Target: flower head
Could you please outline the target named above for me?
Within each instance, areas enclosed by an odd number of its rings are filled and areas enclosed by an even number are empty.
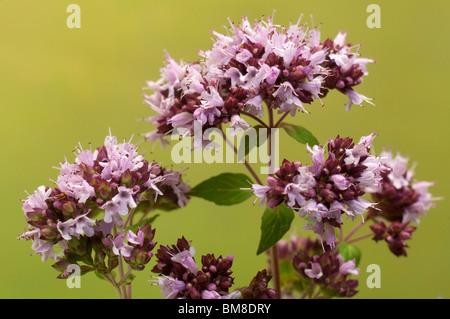
[[[275,295],[272,289],[267,288],[267,276],[263,276],[246,288],[229,292],[234,282],[231,269],[233,263],[234,257],[230,255],[226,257],[221,256],[217,257],[213,254],[208,254],[201,256],[201,267],[198,266],[194,258],[195,250],[186,239],[183,237],[178,240],[176,244],[171,246],[161,246],[156,253],[157,263],[152,270],[152,272],[158,274],[157,284],[162,287],[162,294],[167,298],[196,299],[239,299],[240,297],[257,299]]]
[[[333,249],[335,242],[335,235],[334,228],[339,227],[343,224],[342,214],[353,219],[363,214],[370,208],[374,208],[375,204],[360,197],[369,190],[378,188],[382,180],[381,173],[388,169],[381,163],[381,159],[370,154],[370,147],[375,134],[360,138],[359,143],[355,144],[351,138],[340,138],[330,139],[327,144],[328,156],[325,156],[324,147],[320,146],[307,147],[313,164],[309,166],[303,166],[298,162],[291,162],[284,160],[281,166],[275,173],[274,177],[267,177],[267,186],[253,185],[252,189],[256,195],[262,199],[262,203],[267,202],[268,208],[273,208],[283,203],[287,206],[298,211],[300,216],[308,218],[306,229],[311,229]]]
[[[109,247],[109,253],[126,257],[132,267],[138,268],[147,263],[152,254],[150,251],[152,231],[144,227],[134,235],[127,233],[128,245],[124,242],[125,234],[120,233],[114,238],[109,238],[113,226],[124,226],[124,220],[142,202],[148,203],[151,208],[163,206],[165,210],[185,206],[189,199],[187,195],[189,187],[184,183],[180,172],[164,170],[155,162],[149,163],[138,152],[136,146],[129,141],[119,143],[116,137],[111,134],[105,138],[104,144],[93,151],[89,149],[84,150],[79,144],[75,152],[76,158],[72,164],[66,158],[59,168],[59,174],[54,187],[41,186],[24,200],[22,207],[29,230],[19,237],[33,240],[32,249],[45,258],[57,259],[59,255],[54,251],[58,245],[62,250],[62,259],[75,260],[75,255],[82,256],[93,244],[102,242]],[[85,257],[79,257],[89,262]]]
[[[407,256],[406,249],[408,246],[405,241],[410,239],[416,227],[409,225],[413,223],[417,225],[421,222],[419,218],[425,216],[430,208],[435,206],[434,200],[436,200],[428,190],[435,183],[426,181],[418,181],[414,179],[414,166],[409,167],[409,159],[399,154],[394,155],[391,151],[383,150],[380,155],[383,164],[390,169],[381,174],[382,180],[378,187],[370,190],[373,200],[378,202],[377,207],[378,211],[371,209],[370,217],[375,222],[370,227],[374,235],[373,239],[376,241],[386,241],[391,252],[397,256]]]
[[[167,54],[165,66],[160,69],[161,76],[158,81],[147,81],[147,88],[154,93],[144,96],[144,100],[158,115],[145,119],[158,129],[146,134],[146,138],[151,141],[160,140],[165,145],[164,136],[174,133],[184,136],[194,131],[194,123],[198,123],[203,130],[229,123],[234,129],[246,129],[251,126],[243,119],[243,115],[264,116],[262,102],[279,113],[289,113],[294,117],[298,112],[309,113],[307,106],[317,99],[323,104],[322,100],[330,90],[336,89],[348,96],[347,111],[354,104],[360,105],[365,101],[372,104],[371,99],[355,91],[354,87],[360,84],[363,76],[367,75],[367,64],[375,61],[359,56],[358,47],[345,43],[346,33],[339,33],[333,42],[330,38],[321,43],[319,30],[300,23],[300,19],[287,27],[275,24],[272,16],[251,22],[245,15],[239,23],[230,22],[226,35],[212,30],[213,42],[210,49],[199,51],[200,58],[193,63],[176,62]]]
[[[336,250],[330,250],[323,253],[320,248],[320,244],[317,240],[313,241],[309,239],[304,239],[303,244],[299,246],[295,255],[291,258],[292,264],[297,273],[300,277],[298,280],[303,284],[299,284],[306,292],[310,284],[318,286],[320,294],[326,297],[353,297],[357,292],[356,288],[358,284],[358,280],[349,278],[352,275],[359,275],[359,270],[356,266],[355,260],[350,260],[346,261]]]
[[[380,155],[383,164],[391,169],[381,174],[382,180],[378,188],[373,189],[370,191],[374,201],[378,202],[377,206],[381,212],[381,217],[392,222],[396,221],[406,223],[411,221],[419,225],[419,217],[426,215],[429,209],[435,206],[433,202],[433,197],[428,189],[435,183],[426,181],[418,181],[414,179],[414,167],[408,168],[408,159],[399,154],[394,156],[391,151],[384,150]]]

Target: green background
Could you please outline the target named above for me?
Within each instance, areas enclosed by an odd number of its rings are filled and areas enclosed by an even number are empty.
[[[449,71],[448,61],[449,1],[375,1],[381,7],[381,29],[369,29],[366,24],[368,1],[357,0],[351,1],[156,1],[78,0],[81,10],[81,29],[69,29],[66,25],[68,1],[2,0],[0,4],[0,104],[1,172],[0,195],[2,200],[0,233],[1,239],[0,298],[116,298],[114,289],[91,274],[81,278],[81,289],[67,289],[65,280],[58,280],[50,262],[42,263],[39,256],[31,256],[31,242],[16,240],[26,226],[20,201],[40,185],[51,185],[49,179],[56,179],[58,172],[54,167],[64,160],[64,155],[73,160],[72,151],[79,141],[86,147],[90,141],[94,147],[102,144],[109,128],[121,139],[134,135],[133,141],[141,144],[141,151],[148,160],[154,159],[170,166],[170,148],[165,149],[142,142],[142,134],[155,128],[137,119],[155,114],[143,102],[141,89],[147,80],[158,80],[165,49],[176,60],[197,60],[197,50],[210,48],[212,29],[222,31],[228,17],[237,22],[247,13],[251,21],[275,12],[275,23],[287,25],[303,14],[306,23],[313,14],[315,25],[321,24],[322,37],[334,37],[339,30],[348,30],[348,42],[361,43],[362,56],[376,59],[376,64],[369,65],[370,74],[357,91],[374,99],[376,106],[353,107],[350,113],[345,112],[346,97],[334,91],[324,100],[325,108],[317,102],[308,107],[311,115],[300,115],[288,121],[309,128],[322,143],[338,134],[357,138],[376,130],[375,150],[390,146],[417,162],[416,177],[421,180],[437,181],[437,185],[431,188],[433,195],[446,197],[449,190],[448,162],[450,158],[447,91]],[[367,240],[358,246],[363,251],[358,298],[448,298],[450,294],[448,230],[448,201],[444,199],[421,222],[411,241],[408,258],[397,258],[389,252],[385,244]],[[194,197],[186,208],[165,214],[155,222],[158,244],[173,244],[182,234],[192,241],[198,255],[209,253],[235,256],[233,268],[237,286],[247,285],[255,273],[266,267],[265,255],[256,256],[262,210],[250,200],[233,207],[221,207]],[[182,164],[173,167],[180,170],[188,168],[185,178],[193,185],[222,171],[246,172],[241,164]],[[133,293],[135,298],[161,298],[159,287],[151,286],[149,269],[138,274]],[[305,161],[307,157],[304,146],[281,134],[280,157]],[[374,263],[381,266],[381,289],[366,288],[367,265]],[[292,230],[309,236],[313,233],[300,231],[305,221],[295,217]],[[353,225],[348,219],[345,230]]]

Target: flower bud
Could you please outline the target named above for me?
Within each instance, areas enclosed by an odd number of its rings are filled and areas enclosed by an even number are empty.
[[[126,186],[129,187],[131,186],[132,178],[132,176],[130,170],[126,170],[122,175],[121,178],[121,183]]]
[[[56,238],[59,233],[57,230],[49,226],[45,226],[41,228],[40,227],[41,238],[45,240],[51,240],[56,239]]]
[[[62,205],[63,214],[66,215],[68,215],[73,213],[75,209],[75,207],[72,202],[68,201]]]
[[[153,253],[151,252],[146,252],[142,250],[140,250],[134,255],[133,262],[135,264],[140,265],[144,265],[148,263],[153,255]]]

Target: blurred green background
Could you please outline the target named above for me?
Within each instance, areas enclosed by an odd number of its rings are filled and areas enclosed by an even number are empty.
[[[16,240],[26,226],[20,201],[40,185],[52,185],[48,178],[56,179],[58,172],[54,167],[64,160],[64,155],[73,160],[72,151],[77,143],[101,145],[110,128],[119,139],[134,136],[134,142],[141,143],[141,151],[148,160],[154,159],[171,166],[170,150],[144,143],[141,134],[155,129],[137,119],[156,114],[142,103],[142,88],[147,80],[158,80],[165,49],[176,60],[192,61],[197,59],[197,50],[210,48],[211,29],[222,31],[228,17],[237,22],[247,13],[251,21],[275,12],[275,23],[287,25],[303,14],[306,23],[313,14],[315,25],[321,24],[322,38],[334,37],[339,30],[348,30],[348,42],[361,43],[362,56],[376,59],[376,64],[369,65],[369,75],[357,91],[374,99],[376,106],[354,107],[348,114],[343,107],[348,98],[336,92],[327,97],[323,108],[317,103],[310,106],[311,115],[300,115],[288,121],[308,127],[322,143],[338,134],[357,138],[376,130],[375,149],[390,146],[417,161],[416,178],[423,180],[437,181],[437,185],[431,188],[433,195],[446,197],[450,188],[447,166],[450,153],[447,140],[450,131],[448,121],[450,113],[445,97],[450,72],[448,60],[450,45],[448,41],[450,2],[446,1],[278,1],[158,1],[78,0],[81,10],[81,29],[69,29],[66,25],[68,1],[2,0],[0,6],[0,100],[1,176],[0,191],[2,203],[0,294],[0,298],[117,298],[114,289],[91,274],[81,278],[81,289],[68,289],[64,280],[58,280],[50,262],[42,263],[39,256],[31,256],[31,242]],[[447,222],[449,200],[444,200],[424,218],[411,239],[408,258],[397,258],[389,252],[386,245],[367,240],[358,245],[363,250],[358,298],[448,298],[450,294],[450,264]],[[198,255],[209,253],[236,256],[233,267],[237,286],[247,285],[257,271],[266,267],[266,256],[255,254],[259,240],[261,209],[250,200],[232,208],[220,207],[195,197],[185,209],[164,214],[155,223],[158,244],[173,244],[182,234],[192,241]],[[180,170],[188,167],[185,178],[193,185],[213,175],[226,171],[246,172],[241,164],[186,164],[173,167]],[[149,284],[150,271],[139,272],[134,285],[134,298],[161,298],[160,289]],[[305,148],[282,133],[280,150],[282,158],[307,160]],[[366,266],[373,263],[381,266],[381,289],[366,288]],[[368,29],[366,8],[372,2],[381,7],[381,29]],[[303,220],[295,218],[292,230],[303,228]],[[353,225],[348,219],[345,230]]]

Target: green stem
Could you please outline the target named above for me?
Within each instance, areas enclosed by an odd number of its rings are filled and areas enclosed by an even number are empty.
[[[116,290],[118,294],[119,299],[124,299],[122,292],[119,286],[112,277],[109,276],[111,275],[106,275],[102,274],[103,277],[113,285]]]

